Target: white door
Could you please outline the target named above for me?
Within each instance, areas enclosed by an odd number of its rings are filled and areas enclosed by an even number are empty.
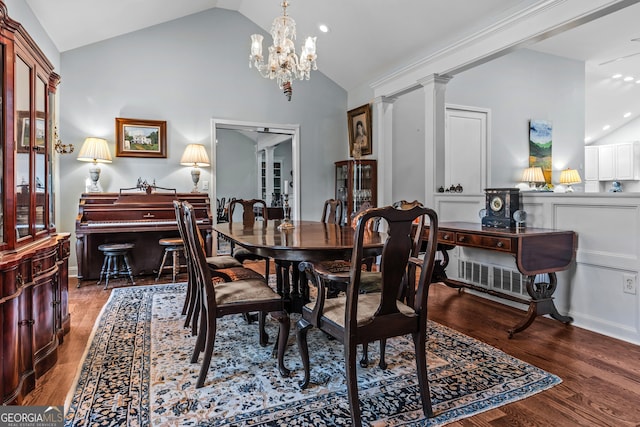
[[[487,157],[489,136],[488,119],[489,111],[472,107],[446,106],[445,148],[445,188],[461,185],[464,193],[479,194],[483,193],[487,185]]]

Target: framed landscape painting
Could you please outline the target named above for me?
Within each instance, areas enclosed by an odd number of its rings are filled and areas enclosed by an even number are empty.
[[[141,119],[116,118],[116,157],[123,157],[167,158],[166,143],[166,121],[147,120]]]
[[[543,120],[531,119],[529,123],[529,167],[538,166],[542,168],[546,183],[551,183],[552,165],[552,131],[553,129],[551,121]]]

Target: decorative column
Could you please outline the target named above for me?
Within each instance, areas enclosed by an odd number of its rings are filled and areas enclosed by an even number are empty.
[[[384,206],[392,204],[393,153],[393,104],[398,98],[394,97],[381,96],[374,99],[372,116],[375,127],[373,134],[374,152],[377,152],[378,166],[378,178],[377,193],[378,206]]]
[[[423,87],[425,99],[425,120],[424,124],[425,148],[425,192],[424,203],[428,206],[434,206],[434,199],[433,197],[438,185],[443,185],[444,181],[445,118],[445,96],[446,84],[451,80],[452,76],[433,74],[418,81]]]

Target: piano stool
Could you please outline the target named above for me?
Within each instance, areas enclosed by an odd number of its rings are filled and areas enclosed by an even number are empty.
[[[164,252],[163,256],[156,280],[157,281],[160,277],[164,269],[171,268],[172,270],[172,282],[175,283],[177,274],[178,274],[181,266],[180,263],[180,253],[184,251],[184,241],[180,238],[163,238],[158,241],[160,246],[164,246]],[[172,266],[165,265],[169,253],[172,253]]]
[[[99,245],[97,249],[104,253],[104,260],[97,285],[101,283],[103,277],[105,277],[105,285],[104,289],[107,289],[110,277],[119,276],[121,272],[119,265],[120,258],[123,261],[126,272],[131,280],[132,284],[135,285],[133,274],[129,258],[129,251],[136,246],[132,243],[109,243]]]

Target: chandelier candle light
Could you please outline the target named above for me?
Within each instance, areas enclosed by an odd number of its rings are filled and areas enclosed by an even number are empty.
[[[289,101],[291,100],[292,92],[291,83],[293,79],[309,80],[311,70],[317,70],[316,57],[316,37],[307,37],[303,46],[299,57],[295,54],[296,25],[294,20],[287,15],[286,9],[289,4],[287,0],[283,0],[281,4],[283,11],[282,16],[275,18],[272,24],[271,33],[273,40],[273,45],[268,48],[269,53],[268,62],[264,62],[262,43],[263,37],[260,33],[251,35],[251,49],[249,67],[255,66],[261,75],[266,78],[275,79]]]

